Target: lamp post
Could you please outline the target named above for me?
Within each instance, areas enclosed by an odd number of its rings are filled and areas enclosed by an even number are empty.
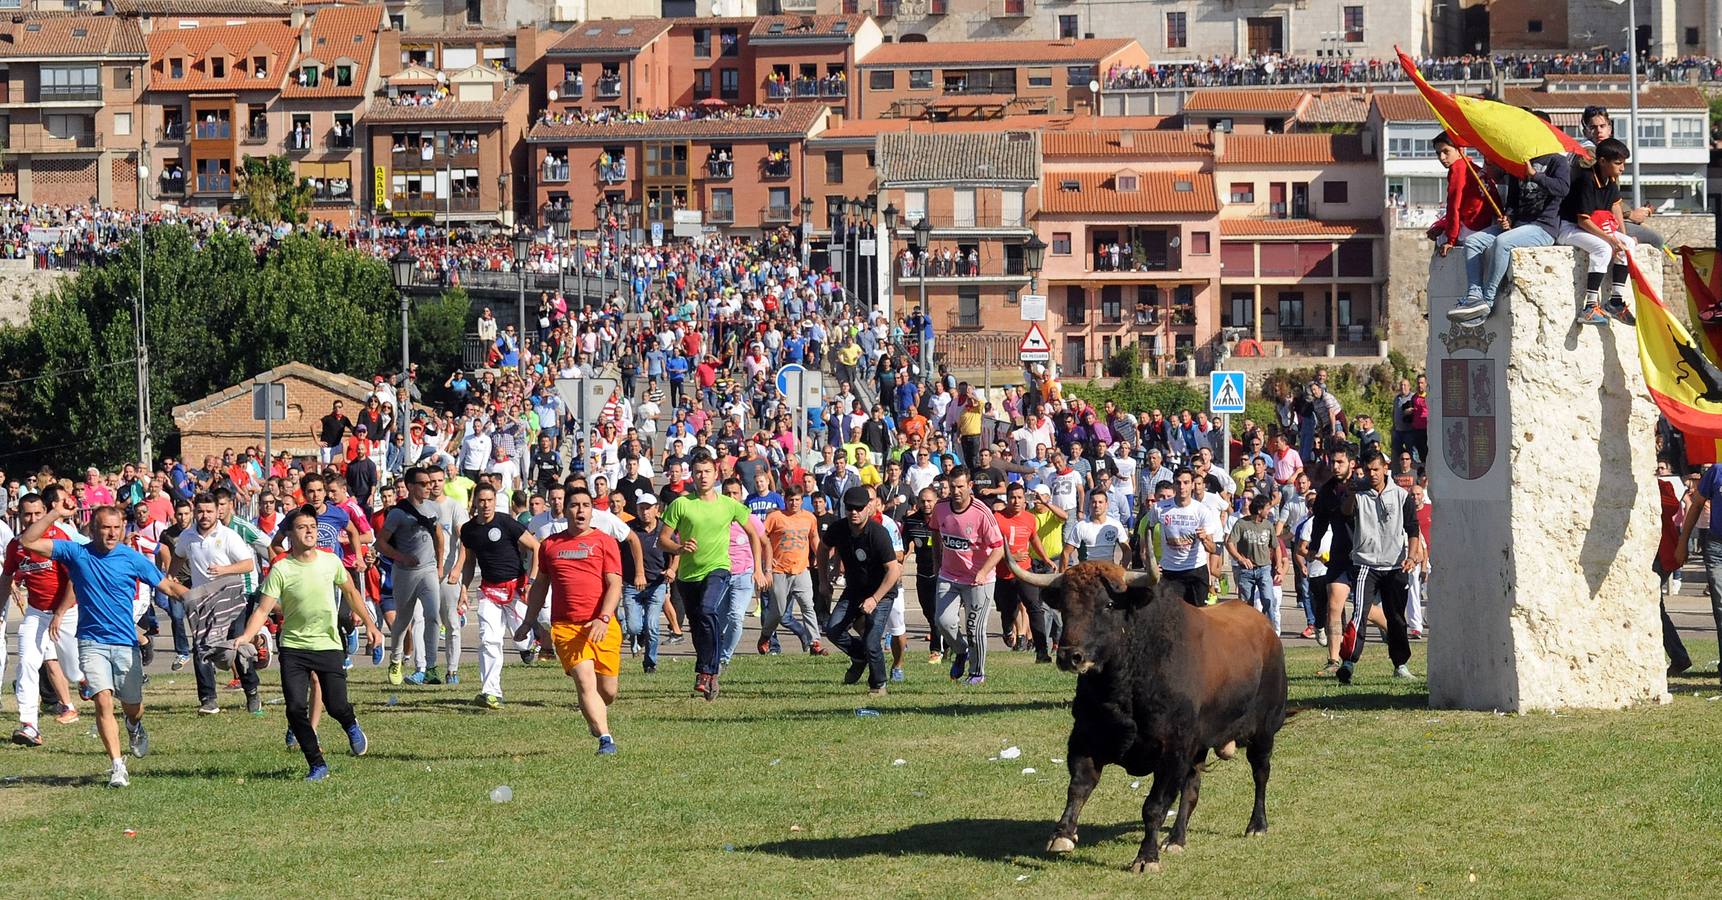
[[[811,216],[813,201],[809,198],[803,197],[798,205],[801,217],[800,242],[801,246],[801,265],[804,275],[806,270],[810,265],[810,249],[809,242],[811,231]]]
[[[147,309],[145,294],[145,276],[146,244],[144,226],[145,193],[150,170],[147,164],[148,141],[142,143],[138,156],[137,170],[138,182],[138,223],[139,281],[137,297],[135,334],[136,346],[138,425],[138,448],[140,465],[147,470],[152,468],[153,452],[150,418],[150,399]]]
[[[517,357],[517,370],[524,380],[527,370],[525,349],[527,328],[525,291],[526,275],[525,259],[531,250],[533,241],[531,233],[522,229],[517,225],[513,237],[513,247],[518,286],[517,320],[519,327]]]
[[[1030,277],[1030,293],[1037,293],[1037,280],[1043,264],[1047,244],[1039,238],[1038,234],[1033,234],[1024,246],[1025,265]]]
[[[932,326],[932,319],[926,291],[927,259],[931,257],[930,240],[932,227],[925,213],[913,226],[917,251],[916,265],[919,271],[920,303],[921,314],[925,320],[919,336],[921,352],[921,363],[923,375],[927,383],[931,385],[934,370],[931,356],[932,348],[928,334]]]
[[[887,280],[887,288],[883,293],[886,317],[892,314],[892,301],[895,289],[896,277],[891,268],[891,239],[898,224],[900,212],[894,203],[888,203],[882,212],[884,227],[883,239],[878,249],[881,256],[886,262],[884,269]],[[878,271],[877,264],[874,271]]]
[[[601,251],[606,237],[606,229],[611,210],[607,197],[601,197],[594,208],[596,224],[595,230],[597,249],[595,261],[601,264],[603,259]],[[607,292],[607,272],[600,266],[600,293],[601,299]]]
[[[394,281],[397,291],[401,321],[401,373],[404,378],[409,369],[409,311],[410,301],[408,291],[416,268],[417,258],[404,246],[390,260]]]

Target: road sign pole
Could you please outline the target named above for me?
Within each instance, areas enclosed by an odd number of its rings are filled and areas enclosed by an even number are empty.
[[[1222,469],[1229,474],[1231,470],[1230,459],[1230,440],[1229,413],[1221,415],[1222,443],[1221,447]]]

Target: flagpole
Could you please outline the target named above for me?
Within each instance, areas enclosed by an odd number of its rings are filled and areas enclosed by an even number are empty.
[[[1631,123],[1632,131],[1630,145],[1638,145],[1639,103],[1639,95],[1636,32],[1636,0],[1627,0],[1629,19],[1627,47],[1629,52],[1629,90]],[[1633,208],[1636,209],[1643,206],[1639,153],[1632,153],[1630,159],[1632,182]]]
[[[1506,219],[1506,215],[1495,198],[1491,183],[1485,178],[1468,155],[1461,148],[1460,153],[1472,175],[1479,182],[1481,191],[1498,217]]]

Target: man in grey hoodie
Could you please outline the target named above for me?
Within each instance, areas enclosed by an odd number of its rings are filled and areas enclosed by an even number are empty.
[[[1410,655],[1405,614],[1408,595],[1408,573],[1423,561],[1426,547],[1410,495],[1390,479],[1388,461],[1377,449],[1362,454],[1367,487],[1349,492],[1340,505],[1353,537],[1349,561],[1354,595],[1354,612],[1345,629],[1341,647],[1342,663],[1335,676],[1343,684],[1349,683],[1366,641],[1368,612],[1378,594],[1387,623],[1386,634],[1394,678],[1414,678],[1407,665]]]

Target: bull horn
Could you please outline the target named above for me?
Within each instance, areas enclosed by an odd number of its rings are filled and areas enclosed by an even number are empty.
[[[1063,573],[1053,574],[1038,574],[1022,569],[1007,550],[1003,557],[1014,577],[1023,583],[1042,590],[1055,589],[1062,587]]]
[[[1159,582],[1159,573],[1156,566],[1151,564],[1151,568],[1146,571],[1126,573],[1125,590],[1140,589],[1151,589]]]

